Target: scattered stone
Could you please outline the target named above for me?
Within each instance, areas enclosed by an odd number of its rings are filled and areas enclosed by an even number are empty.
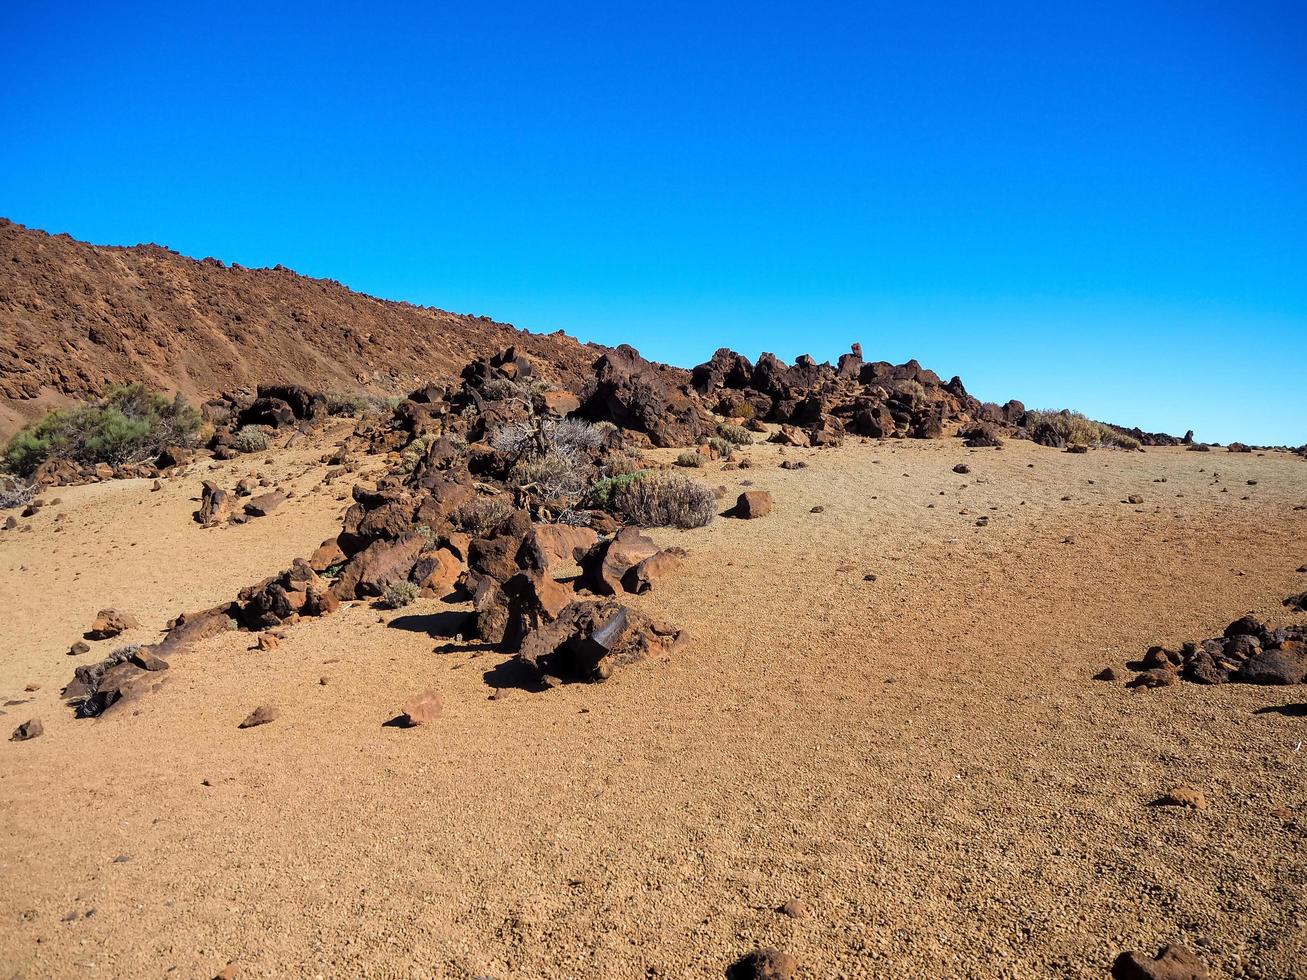
[[[194,516],[196,521],[204,527],[211,527],[229,519],[233,508],[233,503],[231,495],[215,483],[205,480],[202,487],[201,506]]]
[[[1296,612],[1307,612],[1307,591],[1296,595],[1291,595],[1283,601],[1283,605]]]
[[[806,918],[808,914],[808,904],[801,898],[792,898],[781,905],[777,911],[791,918],[798,919]]]
[[[817,514],[824,513],[825,509],[823,505],[816,505],[810,509],[810,513]]]
[[[1184,807],[1200,810],[1208,809],[1208,802],[1202,791],[1189,784],[1181,784],[1161,796],[1157,801],[1157,805]]]
[[[98,640],[112,638],[117,636],[124,632],[138,627],[139,623],[132,615],[112,608],[100,610],[87,634],[89,638]]]
[[[1093,680],[1108,682],[1114,682],[1119,678],[1113,668],[1109,666],[1100,671],[1093,676]]]
[[[25,686],[24,691],[30,693],[35,692],[40,690],[41,685],[34,683],[30,683]]]
[[[767,516],[772,510],[773,502],[771,494],[766,491],[747,491],[739,495],[734,512],[737,517],[744,519],[755,519]]]
[[[133,653],[130,659],[131,663],[143,670],[151,672],[156,672],[169,669],[169,663],[146,648],[140,648]]]
[[[1121,953],[1113,964],[1111,974],[1114,980],[1205,980],[1209,975],[1207,969],[1197,957],[1184,947],[1176,945],[1167,945],[1162,948],[1155,957],[1149,958],[1147,954],[1133,951]]]
[[[32,739],[42,735],[44,730],[42,722],[38,718],[33,718],[17,727],[10,737],[10,741],[24,741]]]
[[[245,504],[244,509],[245,513],[253,517],[259,517],[266,516],[282,505],[288,497],[280,491],[272,491],[252,498]]]
[[[786,460],[781,462],[780,468],[787,470],[796,470],[806,468],[808,464],[804,461],[800,460]]]
[[[971,473],[970,467],[964,463],[958,463],[953,468],[953,473],[964,475]]]
[[[1138,505],[1144,502],[1143,496],[1131,494],[1122,502],[1129,504]]]
[[[752,951],[737,961],[727,972],[728,980],[791,980],[795,977],[798,967],[797,960],[788,953],[771,948],[760,948]]]
[[[280,712],[278,708],[272,705],[265,705],[257,708],[248,715],[239,725],[238,729],[246,729],[263,725],[271,722],[279,718]]]
[[[599,681],[608,678],[614,669],[643,659],[655,653],[676,650],[684,640],[683,632],[656,622],[645,614],[610,599],[603,599],[596,602],[576,601],[566,607],[553,622],[541,626],[526,636],[517,655],[520,661],[535,671],[543,680],[547,677],[585,681]]]
[[[401,706],[400,713],[404,727],[416,727],[436,720],[443,714],[443,701],[439,693],[431,690],[427,690],[413,697]]]
[[[279,638],[274,634],[270,632],[264,632],[259,634],[257,641],[257,649],[265,652],[275,650],[279,645]]]

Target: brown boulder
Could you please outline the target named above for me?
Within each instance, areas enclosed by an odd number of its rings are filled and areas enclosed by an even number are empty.
[[[115,637],[128,630],[137,628],[140,624],[132,615],[112,608],[100,610],[87,634],[89,638],[98,640]]]
[[[203,485],[200,509],[195,513],[195,520],[205,527],[210,527],[225,521],[231,514],[233,503],[231,496],[227,491],[210,481],[204,481]]]
[[[598,542],[587,551],[576,556],[582,571],[581,582],[583,586],[600,595],[611,595],[622,591],[622,579],[634,566],[658,553],[659,549],[653,540],[634,527],[627,527],[619,530],[613,538]]]
[[[517,556],[518,564],[525,568],[533,568],[543,571],[548,570],[555,563],[573,561],[577,549],[588,550],[598,541],[598,534],[593,528],[560,524],[535,524],[525,538]]]
[[[744,519],[754,519],[764,517],[771,513],[773,502],[771,494],[766,491],[746,491],[739,496],[734,512],[737,517]]]
[[[643,613],[608,598],[593,602],[577,601],[567,606],[555,621],[539,628],[524,638],[517,658],[542,676],[588,681],[604,680],[618,667],[638,661],[654,653],[676,649],[683,637],[682,632],[655,622]]]
[[[425,551],[418,557],[411,574],[412,580],[429,596],[439,598],[446,596],[452,591],[465,570],[464,564],[452,550],[443,547],[433,550]]]
[[[622,579],[623,586],[629,593],[642,594],[652,589],[663,577],[676,571],[680,566],[685,553],[681,548],[664,549],[641,561],[626,572]]]
[[[285,494],[280,491],[272,491],[251,498],[244,506],[244,512],[253,517],[259,517],[266,516],[283,504],[287,498]]]
[[[416,727],[436,720],[443,714],[443,701],[439,693],[431,690],[427,690],[411,698],[400,707],[400,716],[404,727]]]
[[[727,972],[728,980],[793,980],[799,968],[796,959],[788,953],[771,948],[759,948],[739,959]]]
[[[1209,975],[1205,966],[1197,957],[1184,947],[1176,945],[1167,945],[1162,948],[1155,957],[1149,958],[1147,954],[1133,951],[1121,953],[1113,963],[1111,975],[1115,980],[1205,980]]]
[[[407,579],[426,543],[426,539],[418,533],[407,533],[395,541],[377,540],[349,560],[331,589],[337,598],[345,600],[370,596],[380,596],[387,586]]]
[[[343,564],[348,558],[340,547],[337,538],[329,538],[321,543],[309,558],[308,564],[316,573],[322,573],[335,566]]]

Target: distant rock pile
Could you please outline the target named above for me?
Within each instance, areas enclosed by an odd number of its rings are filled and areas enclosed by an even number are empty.
[[[864,362],[860,345],[854,344],[850,353],[841,356],[837,365],[819,364],[805,354],[790,367],[771,354],[763,354],[755,365],[742,355],[724,348],[691,372],[691,384],[695,392],[719,415],[745,420],[757,419],[786,426],[778,440],[795,445],[838,445],[845,436],[936,438],[943,435],[945,423],[976,420],[982,407],[956,376],[947,383],[914,360],[898,366],[881,361]],[[1013,421],[1024,409],[1015,401],[999,411],[1001,421]]]
[[[1151,688],[1174,685],[1182,679],[1205,684],[1236,682],[1267,684],[1298,684],[1307,682],[1307,626],[1268,627],[1248,615],[1229,624],[1222,636],[1184,644],[1178,651],[1156,646],[1149,649],[1140,665],[1140,671],[1126,686]]]

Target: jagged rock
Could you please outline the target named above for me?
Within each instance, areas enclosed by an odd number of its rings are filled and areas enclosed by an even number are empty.
[[[87,634],[89,638],[99,640],[115,637],[126,631],[137,628],[139,624],[133,615],[111,608],[99,610]]]
[[[594,528],[559,524],[535,524],[525,537],[517,556],[518,564],[525,568],[545,570],[556,563],[574,561],[577,550],[586,551],[595,545],[599,536]]]
[[[661,579],[679,568],[685,555],[682,548],[668,548],[642,560],[628,570],[622,577],[622,585],[629,593],[642,594],[652,589]]]
[[[287,498],[285,494],[280,491],[272,491],[254,497],[244,505],[244,512],[253,517],[261,517],[266,516],[283,504]]]
[[[278,719],[280,715],[279,709],[272,705],[264,705],[256,708],[238,725],[238,729],[246,729],[267,724]]]
[[[310,557],[308,564],[316,572],[320,574],[338,565],[343,565],[347,558],[344,552],[339,546],[338,539],[333,537],[322,542]]]
[[[1162,948],[1155,957],[1149,958],[1147,954],[1133,951],[1121,953],[1113,964],[1111,974],[1114,980],[1205,980],[1209,975],[1205,966],[1197,957],[1184,947],[1176,945],[1167,945]]]
[[[343,600],[381,595],[387,585],[408,579],[419,555],[426,546],[426,539],[420,534],[409,532],[393,541],[383,539],[375,541],[348,561],[330,590],[336,597]]]
[[[988,422],[977,422],[962,429],[959,434],[964,440],[964,445],[970,448],[995,447],[1001,447],[1003,442],[996,427]]]
[[[240,412],[238,425],[264,425],[275,428],[294,426],[296,419],[295,413],[291,406],[282,399],[270,397],[262,397],[255,400],[251,405]]]
[[[523,641],[517,657],[539,674],[574,680],[595,681],[606,679],[615,669],[642,659],[654,653],[674,649],[683,637],[680,631],[654,622],[646,615],[609,598],[591,602],[577,601],[567,606],[554,621],[532,632]]]
[[[1143,672],[1128,684],[1132,687],[1152,687],[1173,684],[1181,677],[1198,683],[1217,684],[1233,681],[1268,684],[1292,684],[1307,683],[1307,626],[1293,626],[1271,629],[1249,615],[1229,623],[1222,636],[1186,644],[1177,652],[1154,646],[1148,650],[1142,662]]]
[[[622,591],[623,578],[634,566],[658,553],[659,549],[653,540],[634,527],[620,529],[612,539],[598,542],[576,559],[582,570],[581,585],[600,595],[611,595]]]
[[[229,493],[211,481],[204,481],[203,485],[200,509],[195,514],[196,521],[205,527],[210,527],[227,520],[231,513],[233,502]]]
[[[466,570],[464,563],[450,548],[440,548],[421,552],[410,575],[412,579],[426,595],[438,598],[448,595]]]
[[[595,421],[609,421],[622,428],[646,433],[654,445],[662,447],[694,445],[700,443],[712,426],[694,400],[679,391],[663,377],[663,373],[628,345],[621,345],[597,359],[594,365],[594,377],[583,394],[580,415]]]

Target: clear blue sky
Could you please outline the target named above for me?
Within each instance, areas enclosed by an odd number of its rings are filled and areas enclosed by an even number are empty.
[[[367,291],[611,343],[630,341],[650,357],[690,366],[721,347],[832,359],[859,339],[870,358],[918,359],[985,398],[1080,409],[1095,417],[1223,441],[1307,442],[1307,7],[1300,3],[1116,3],[486,4],[74,4],[53,2],[0,4],[0,212],[26,224],[106,244],[152,241],[249,265],[282,264]]]

